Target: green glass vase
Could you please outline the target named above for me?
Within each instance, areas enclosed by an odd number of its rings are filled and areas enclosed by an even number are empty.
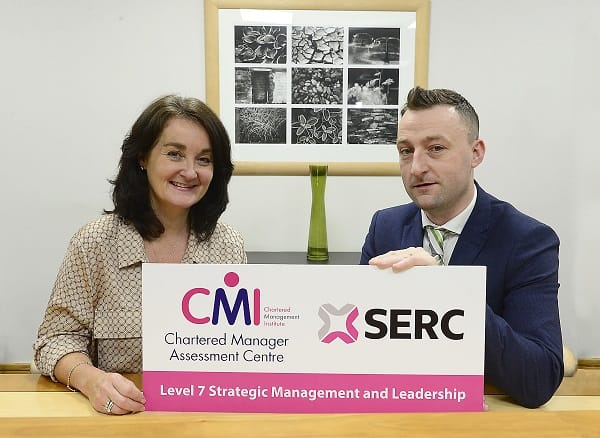
[[[325,210],[325,190],[328,167],[327,165],[309,165],[312,194],[312,200],[308,243],[307,260],[312,261],[325,261],[329,260],[327,237],[326,219]]]

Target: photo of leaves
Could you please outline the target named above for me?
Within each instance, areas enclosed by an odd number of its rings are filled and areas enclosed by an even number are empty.
[[[287,61],[287,28],[283,26],[235,26],[235,61],[241,63],[262,63],[285,64]]]
[[[292,144],[340,144],[342,140],[342,109],[331,109],[322,107],[320,108],[292,108]]]

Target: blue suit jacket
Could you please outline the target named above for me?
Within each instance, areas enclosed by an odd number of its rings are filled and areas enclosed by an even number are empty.
[[[513,206],[490,195],[477,186],[478,193],[475,207],[458,239],[449,264],[487,266],[485,356],[485,379],[504,391],[519,403],[527,407],[537,407],[550,399],[563,379],[562,341],[558,307],[558,257],[559,239],[550,227],[516,210]],[[420,209],[413,203],[377,211],[374,215],[362,250],[361,264],[367,264],[372,257],[394,250],[422,246],[424,237]]]

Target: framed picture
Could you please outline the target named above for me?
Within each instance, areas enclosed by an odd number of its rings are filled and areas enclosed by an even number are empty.
[[[308,163],[327,163],[330,175],[397,175],[399,171],[396,143],[396,134],[400,108],[409,90],[416,85],[427,87],[429,32],[429,0],[205,0],[206,84],[206,102],[219,115],[231,136],[235,175],[308,175]]]

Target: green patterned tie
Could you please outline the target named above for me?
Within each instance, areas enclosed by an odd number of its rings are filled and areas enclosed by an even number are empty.
[[[439,227],[437,228],[431,225],[426,225],[425,227],[428,233],[430,249],[432,256],[436,257],[441,264],[445,264],[443,260],[444,250],[444,242],[446,238],[454,233],[451,231],[444,228]]]

